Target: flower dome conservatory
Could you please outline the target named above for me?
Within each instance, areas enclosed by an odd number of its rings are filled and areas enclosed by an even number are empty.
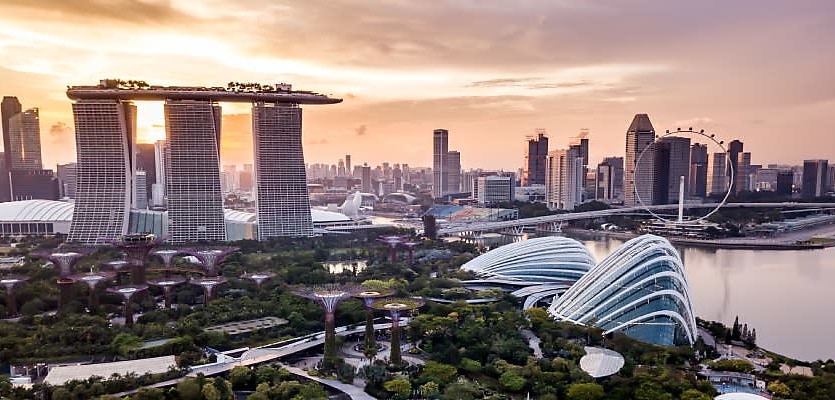
[[[694,344],[696,337],[696,326],[687,284],[679,254],[666,239],[652,235],[644,235],[628,241],[582,277],[563,294],[554,300],[547,311],[558,320],[600,327],[607,333],[619,331],[639,340],[660,345],[677,345]]]

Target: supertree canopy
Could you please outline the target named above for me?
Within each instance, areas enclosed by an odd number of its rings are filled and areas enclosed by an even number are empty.
[[[164,265],[163,267],[165,277],[169,277],[173,268],[173,258],[178,255],[182,254],[180,250],[174,249],[158,249],[151,252],[152,255],[156,255],[162,259]]]
[[[401,364],[402,360],[400,344],[400,317],[404,312],[414,310],[422,307],[425,303],[424,299],[419,297],[412,297],[410,298],[399,298],[381,299],[372,303],[371,307],[375,309],[387,312],[390,316],[392,323],[392,331],[390,355],[390,363],[397,365]]]
[[[107,291],[122,296],[124,300],[124,311],[125,325],[133,325],[133,317],[130,303],[132,298],[137,294],[146,290],[147,290],[148,286],[144,284],[138,285],[127,285],[107,288]]]
[[[255,282],[260,290],[261,285],[268,280],[272,279],[276,274],[273,272],[264,272],[246,273],[241,275],[241,278]]]
[[[148,280],[148,284],[162,288],[164,295],[164,305],[167,310],[171,307],[171,291],[174,287],[182,284],[186,282],[186,278],[181,276],[174,276],[170,275],[165,277],[154,279]]]
[[[116,239],[101,239],[104,241],[118,248],[125,253],[127,259],[131,266],[131,282],[136,285],[144,284],[146,280],[145,272],[147,259],[148,255],[153,248],[161,244],[163,240],[150,233],[144,233],[142,234],[133,234],[123,235]]]
[[[185,248],[180,250],[184,253],[195,257],[200,261],[208,277],[213,277],[219,275],[219,267],[226,257],[239,250],[237,247],[222,247],[198,248]]]
[[[397,246],[405,242],[405,240],[403,237],[399,236],[385,235],[387,236],[381,236],[378,240],[388,245],[390,249],[390,256],[392,264],[396,263],[397,253]]]
[[[339,303],[363,291],[362,287],[352,284],[324,284],[326,285],[303,286],[292,287],[290,290],[294,294],[314,301],[321,306],[325,313],[325,336],[323,366],[324,369],[328,370],[332,369],[336,365],[337,355],[335,332],[335,318],[334,313]]]
[[[189,280],[189,283],[192,284],[201,286],[204,290],[204,304],[208,304],[210,300],[214,297],[215,288],[220,285],[227,282],[227,279],[221,276],[209,276],[201,278],[194,278]]]
[[[407,246],[408,252],[408,259],[409,265],[413,265],[413,260],[414,248],[418,246],[421,243],[417,242],[413,242],[412,241],[408,242],[404,242],[403,245]]]
[[[5,276],[0,279],[0,284],[6,289],[6,303],[7,313],[9,317],[17,316],[17,309],[16,302],[15,287],[23,283],[30,278],[20,275],[14,275],[12,276]]]
[[[362,300],[366,308],[366,323],[364,341],[364,354],[369,358],[373,358],[376,354],[377,350],[377,346],[373,324],[373,309],[371,306],[375,300],[391,296],[395,293],[395,289],[381,287],[379,288],[366,288],[354,296]]]
[[[76,248],[78,249],[48,250],[31,253],[33,256],[47,259],[52,262],[55,267],[58,268],[59,276],[57,282],[60,291],[59,304],[59,309],[63,309],[69,302],[72,294],[72,286],[76,281],[72,278],[73,272],[73,268],[81,258],[95,251],[95,249],[89,248]]]
[[[115,272],[107,271],[94,271],[93,271],[92,267],[90,271],[82,274],[76,274],[71,277],[77,282],[82,282],[88,285],[89,289],[88,308],[91,310],[98,306],[98,298],[96,290],[96,287],[102,282],[112,279],[116,274]]]

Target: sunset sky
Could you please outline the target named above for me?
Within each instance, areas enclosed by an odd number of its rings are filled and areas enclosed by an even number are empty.
[[[830,0],[664,1],[543,0],[373,1],[331,0],[282,1],[270,0],[39,0],[3,0],[0,4],[0,95],[17,95],[25,107],[40,107],[45,166],[75,161],[71,105],[65,94],[66,85],[92,84],[103,78],[139,79],[154,84],[225,86],[227,82],[291,82],[296,89],[317,91],[346,99],[341,105],[305,107],[304,136],[306,161],[334,163],[348,152],[356,163],[403,162],[419,166],[431,166],[431,134],[434,127],[450,129],[450,149],[460,150],[463,167],[516,169],[521,166],[524,137],[543,127],[550,134],[552,150],[563,146],[584,127],[590,129],[591,161],[624,153],[624,133],[635,113],[648,113],[656,129],[703,128],[726,140],[739,138],[753,154],[753,163],[797,163],[806,158],[835,158],[835,2]],[[252,159],[249,106],[224,104],[223,163],[248,163]],[[164,136],[161,103],[141,103],[139,135],[146,140]]]

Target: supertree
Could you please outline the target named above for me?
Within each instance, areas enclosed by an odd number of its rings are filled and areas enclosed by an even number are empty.
[[[86,273],[73,275],[72,278],[77,282],[82,282],[88,285],[89,289],[88,307],[92,312],[98,305],[98,294],[95,288],[102,282],[112,279],[116,274],[115,272],[107,271],[94,271],[92,267],[91,267],[90,271]]]
[[[41,257],[49,260],[58,268],[59,276],[57,282],[60,291],[59,306],[59,310],[68,304],[71,299],[72,293],[72,286],[76,281],[72,278],[73,272],[73,268],[80,259],[94,251],[94,249],[85,248],[62,251],[43,251],[32,254],[37,257]]]
[[[195,257],[199,260],[206,272],[206,276],[213,277],[219,275],[219,267],[226,257],[234,252],[238,251],[238,247],[212,247],[210,248],[187,248],[181,249],[181,252]]]
[[[171,292],[174,287],[182,284],[186,282],[186,278],[181,276],[176,276],[168,275],[168,276],[160,278],[148,280],[148,284],[162,288],[164,295],[164,306],[167,310],[171,308]]]
[[[190,279],[188,283],[200,286],[204,289],[204,304],[208,304],[210,300],[214,297],[214,292],[216,287],[228,281],[227,279],[221,276],[206,276],[208,277],[196,278]]]
[[[122,285],[122,275],[125,271],[125,267],[129,267],[129,262],[124,260],[112,260],[114,261],[109,261],[102,264],[103,267],[107,268],[112,269],[115,274],[116,278],[116,285]]]
[[[372,303],[371,307],[375,309],[384,311],[388,313],[392,322],[390,357],[389,358],[391,364],[398,365],[402,364],[402,359],[400,345],[400,338],[401,334],[399,321],[400,317],[403,312],[421,308],[425,303],[424,299],[419,297],[413,297],[411,298],[401,298],[381,299]]]
[[[389,246],[390,252],[391,263],[395,264],[397,260],[397,246],[401,244],[405,241],[403,237],[399,236],[393,236],[390,235],[386,236],[382,236],[377,240],[384,243]]]
[[[145,233],[141,234],[133,234],[123,235],[116,239],[101,239],[124,252],[131,267],[131,284],[138,285],[146,283],[146,264],[148,255],[153,248],[161,244],[163,240],[150,233]]]
[[[377,351],[377,346],[374,328],[373,327],[373,308],[371,307],[375,300],[390,296],[394,294],[396,290],[380,287],[382,288],[368,288],[356,294],[355,296],[363,301],[366,309],[366,322],[363,353],[370,359],[376,355]]]
[[[108,288],[106,291],[123,296],[125,325],[133,325],[133,316],[130,303],[132,298],[137,294],[146,290],[147,290],[148,286],[144,284],[132,285],[128,285],[112,287]]]
[[[413,265],[413,260],[414,248],[418,246],[421,243],[417,242],[414,242],[411,241],[407,242],[402,243],[407,247],[408,251],[408,261],[409,265]]]
[[[266,272],[246,273],[246,272],[240,276],[243,279],[254,281],[259,291],[261,290],[262,284],[268,280],[272,279],[276,274],[272,272]]]
[[[0,278],[0,284],[6,289],[6,305],[8,316],[13,317],[17,316],[17,311],[15,290],[15,286],[22,284],[29,279],[28,277],[19,275],[7,276]]]
[[[163,271],[166,278],[170,277],[171,273],[173,269],[173,258],[182,253],[176,249],[159,249],[151,252],[152,255],[156,255],[162,259],[164,264]]]
[[[360,286],[349,284],[324,284],[326,285],[304,286],[293,287],[289,290],[294,294],[314,301],[321,306],[325,314],[325,336],[323,364],[323,369],[327,370],[331,370],[336,366],[337,352],[335,329],[335,312],[336,308],[340,302],[353,296],[362,291]]]

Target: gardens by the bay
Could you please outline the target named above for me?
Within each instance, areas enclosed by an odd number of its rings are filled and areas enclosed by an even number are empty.
[[[405,231],[391,230],[312,238],[226,244],[207,243],[180,248],[165,246],[152,237],[134,236],[94,249],[59,244],[52,239],[28,239],[9,250],[10,256],[26,256],[22,263],[0,271],[0,278],[6,291],[0,324],[0,364],[24,369],[36,379],[43,364],[95,363],[175,355],[177,366],[161,374],[103,376],[69,381],[60,386],[41,383],[16,388],[0,377],[0,395],[12,398],[85,399],[128,393],[139,399],[231,399],[241,395],[251,399],[326,399],[326,387],[308,379],[328,379],[357,387],[376,398],[509,399],[515,398],[564,399],[655,399],[710,399],[714,388],[695,377],[696,354],[708,354],[708,348],[662,348],[637,342],[621,334],[602,336],[599,330],[551,321],[541,308],[522,313],[517,299],[494,289],[472,291],[464,288],[460,280],[474,278],[457,268],[480,251],[467,243],[422,240]],[[300,338],[311,342],[324,330],[322,344],[262,364],[238,365],[220,374],[186,376],[192,367],[218,363],[223,351],[261,346]],[[578,367],[584,345],[603,345],[623,354],[627,363],[620,373],[608,379],[593,379]],[[541,340],[542,357],[537,359],[522,331],[529,330]],[[466,304],[465,299],[494,298],[493,302]],[[175,382],[158,388],[145,387],[157,382]],[[786,380],[792,390],[805,383]]]

